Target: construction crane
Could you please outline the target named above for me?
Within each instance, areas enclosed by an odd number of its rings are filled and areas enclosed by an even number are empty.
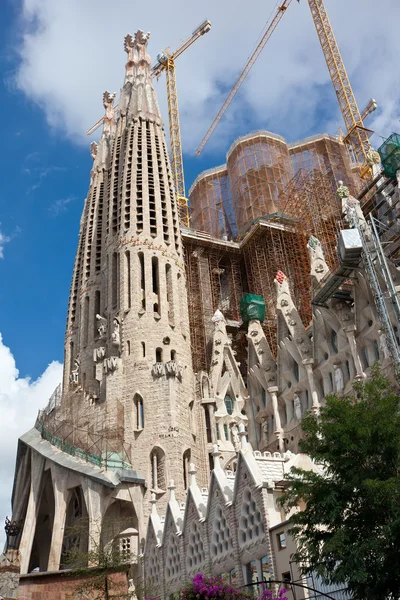
[[[170,145],[172,173],[176,191],[179,216],[182,224],[188,227],[190,223],[189,210],[185,190],[182,150],[178,104],[178,98],[176,82],[176,77],[175,60],[195,42],[200,37],[211,30],[211,24],[207,19],[193,31],[191,36],[176,50],[172,54],[167,50],[157,55],[157,63],[152,69],[151,73],[153,77],[159,78],[164,70],[166,74],[166,79],[170,136]]]
[[[169,118],[171,162],[173,179],[176,191],[179,217],[182,224],[189,227],[190,223],[188,200],[186,197],[185,189],[182,150],[178,104],[178,98],[176,82],[175,60],[197,40],[211,29],[211,21],[205,20],[193,31],[191,36],[176,50],[172,53],[166,50],[157,55],[157,63],[151,68],[151,76],[158,79],[164,70],[166,73],[166,80]],[[85,134],[90,135],[100,126],[104,119],[102,116]]]
[[[364,127],[362,115],[360,113],[343,61],[325,8],[323,0],[308,0],[308,2],[330,75],[336,93],[347,131],[343,139],[351,148],[354,159],[360,166],[366,164],[367,153],[370,147],[369,138],[372,132]],[[292,0],[284,0],[278,7],[276,12],[258,44],[245,66],[231,91],[196,151],[196,155],[200,154],[253,66],[261,53],[264,47],[284,15]]]

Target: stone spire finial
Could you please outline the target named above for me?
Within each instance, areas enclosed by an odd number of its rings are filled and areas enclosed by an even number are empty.
[[[151,503],[151,515],[156,516],[158,515],[156,505],[157,502],[156,495],[153,491],[151,494],[150,505]]]
[[[103,105],[105,109],[104,123],[103,130],[103,135],[109,135],[114,133],[116,124],[115,115],[115,109],[113,105],[116,95],[115,93],[111,93],[106,90],[103,95]]]
[[[190,477],[189,482],[189,487],[197,486],[196,475],[197,471],[196,467],[194,463],[190,463],[188,472]]]
[[[239,426],[239,434],[240,438],[241,448],[242,451],[246,450],[247,446],[246,432],[245,427],[243,423],[240,423]]]
[[[221,470],[222,469],[220,461],[221,452],[220,454],[219,448],[217,444],[214,444],[213,446],[213,450],[212,454],[214,462],[214,470],[219,469]]]
[[[175,487],[174,480],[170,480],[170,483],[168,487],[170,494],[169,501],[172,502],[176,502],[175,489]]]

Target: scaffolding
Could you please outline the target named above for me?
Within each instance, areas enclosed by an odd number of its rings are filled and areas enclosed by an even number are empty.
[[[46,408],[38,412],[35,428],[40,432],[42,438],[66,453],[93,465],[107,470],[126,469],[131,469],[132,462],[131,445],[124,442],[124,426],[109,427],[103,418],[97,424],[92,411],[101,410],[97,406],[87,403],[87,395],[81,388],[71,393],[68,414],[63,409],[61,402],[61,386],[58,386],[52,396]]]
[[[233,204],[235,213],[237,230],[242,231],[250,221],[276,212],[279,196],[287,186],[293,176],[293,171],[288,149],[285,139],[280,136],[264,131],[258,131],[240,138],[231,147],[227,156],[227,166],[231,184]]]
[[[194,229],[198,231],[206,231],[212,235],[221,239],[226,238],[232,239],[236,237],[236,225],[229,178],[227,170],[225,165],[204,172],[197,177],[189,192],[191,207],[191,224]]]
[[[359,169],[355,172],[351,165],[351,160],[348,151],[348,147],[342,142],[340,137],[323,134],[310,137],[288,145],[290,155],[295,175],[301,171],[310,173],[316,170],[320,171],[325,174],[330,180],[333,192],[339,187],[339,181],[344,181],[355,196],[362,183],[359,174]]]
[[[240,316],[240,300],[245,290],[245,284],[242,273],[242,263],[238,243],[218,240],[195,232],[183,232],[183,239],[185,251],[185,261],[188,289],[188,302],[191,343],[193,365],[195,372],[209,369],[211,346],[214,327],[212,321],[212,317],[217,308],[222,311],[227,321],[229,327],[238,328]]]
[[[287,275],[294,301],[298,309],[303,322],[307,326],[311,319],[311,309],[309,262],[306,237],[297,235],[294,227],[271,221],[260,219],[252,228],[242,241],[243,254],[246,268],[248,287],[250,292],[262,296],[266,307],[266,313],[264,322],[262,326],[272,352],[276,357],[277,349],[277,324],[275,278],[277,271],[281,270]]]

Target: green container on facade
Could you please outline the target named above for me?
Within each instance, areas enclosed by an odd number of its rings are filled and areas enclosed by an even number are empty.
[[[400,168],[400,134],[394,133],[389,137],[385,140],[378,150],[381,160],[385,175],[392,178],[396,178],[396,173]]]
[[[245,294],[241,299],[240,303],[240,307],[241,317],[244,323],[248,324],[247,323],[252,320],[258,320],[263,323],[265,316],[265,303],[262,296],[251,294]]]

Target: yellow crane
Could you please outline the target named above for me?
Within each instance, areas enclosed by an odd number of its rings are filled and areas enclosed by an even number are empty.
[[[324,4],[323,0],[308,0],[308,2],[330,75],[336,93],[347,131],[344,140],[351,148],[355,160],[360,166],[366,164],[367,154],[370,147],[369,136],[372,132],[364,127],[363,118],[365,111],[361,116],[336,40]],[[195,153],[199,155],[215,130],[219,122],[253,66],[267,42],[293,0],[284,0],[278,7],[260,41],[250,57],[236,82]]]
[[[181,223],[188,227],[190,223],[189,210],[185,190],[182,150],[178,104],[178,98],[176,80],[175,60],[197,40],[211,29],[211,23],[206,19],[193,31],[191,36],[176,50],[172,53],[166,50],[157,55],[157,63],[151,68],[151,76],[158,79],[164,70],[166,73],[166,79],[169,119],[171,160],[172,174],[176,192],[179,216]],[[102,116],[85,134],[90,135],[100,126],[104,119]]]
[[[179,216],[182,224],[189,226],[190,222],[188,204],[185,191],[184,174],[182,152],[182,144],[181,140],[176,77],[175,60],[195,42],[200,37],[211,30],[211,24],[207,19],[193,31],[191,36],[176,50],[171,54],[167,50],[161,53],[157,56],[157,62],[151,72],[153,77],[159,78],[164,70],[166,74],[166,79],[170,136],[170,145],[172,173],[176,191]]]

